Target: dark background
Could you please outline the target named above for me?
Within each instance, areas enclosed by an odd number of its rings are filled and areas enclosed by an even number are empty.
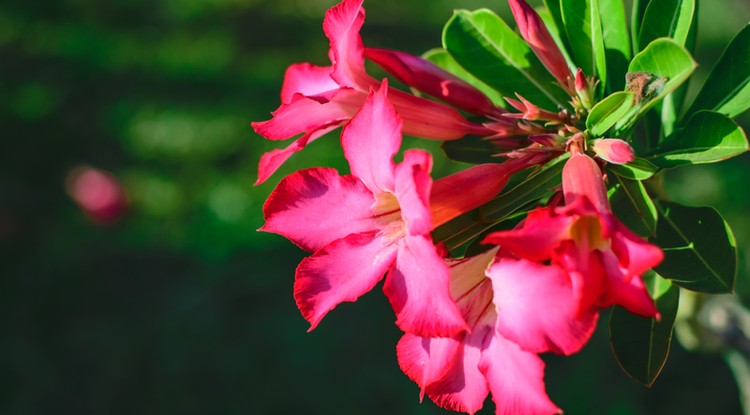
[[[321,140],[296,157],[266,184],[253,188],[259,155],[280,145],[255,136],[248,123],[266,119],[277,106],[284,68],[295,61],[327,64],[327,42],[320,27],[325,10],[336,3],[332,0],[46,0],[3,0],[0,9],[0,253],[0,414],[153,414],[172,413],[263,414],[445,414],[427,399],[420,405],[418,387],[399,371],[393,350],[399,337],[390,308],[378,288],[354,304],[341,305],[310,335],[292,299],[293,272],[304,253],[279,236],[255,232],[262,224],[261,206],[281,176],[305,166],[327,165],[345,168],[335,139]],[[663,374],[651,391],[621,373],[609,350],[605,323],[592,341],[580,354],[570,358],[546,357],[548,394],[569,414],[739,414],[738,389],[720,356],[685,352],[676,342]],[[418,53],[439,45],[441,29],[454,8],[489,7],[508,16],[505,1],[369,0],[363,37],[366,44]],[[674,198],[687,204],[717,206],[735,230],[741,255],[739,279],[747,279],[750,194],[747,189],[749,157],[742,156],[721,164],[683,169],[668,176],[668,190]],[[129,211],[115,224],[103,225],[90,221],[65,192],[65,177],[79,164],[108,170],[120,179],[130,198]],[[749,20],[750,6],[745,0],[702,2],[696,79],[704,77],[728,40]],[[482,414],[493,413],[489,400]]]

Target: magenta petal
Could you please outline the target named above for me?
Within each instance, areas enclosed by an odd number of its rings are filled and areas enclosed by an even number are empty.
[[[619,259],[620,265],[626,269],[629,275],[640,275],[661,263],[664,257],[662,250],[657,246],[649,243],[628,229],[613,217],[610,215],[609,219],[616,233],[612,238],[612,249]]]
[[[600,212],[606,212],[611,211],[603,178],[603,173],[597,163],[590,157],[582,153],[576,153],[574,152],[571,157],[565,164],[562,174],[562,184],[566,205],[572,205],[576,203],[577,199],[584,197]]]
[[[396,167],[395,182],[395,194],[401,210],[402,217],[406,223],[408,232],[414,235],[429,235],[433,228],[429,205],[429,197],[431,189],[432,180],[429,174],[432,166],[432,159],[429,153],[419,150],[407,150],[404,155],[404,160]]]
[[[610,252],[600,254],[606,271],[606,287],[603,293],[599,299],[599,307],[607,307],[613,305],[620,305],[632,313],[645,317],[657,317],[658,311],[643,282],[640,276],[626,276],[617,264],[617,258]]]
[[[327,168],[314,168],[296,172],[284,178],[270,195],[263,209],[266,223],[260,230],[279,234],[286,237],[306,251],[315,251],[332,242],[351,234],[377,230],[380,226],[370,213],[370,207],[375,200],[371,192],[354,176],[339,176],[335,169]]]
[[[558,414],[563,412],[548,398],[545,390],[544,377],[544,363],[537,355],[524,351],[516,344],[495,333],[486,337],[479,365],[480,370],[485,376],[496,407],[496,415],[541,415]]]
[[[489,327],[485,326],[474,332],[465,334],[459,337],[460,347],[454,360],[440,380],[427,385],[426,393],[436,404],[445,409],[472,414],[481,409],[489,391],[486,379],[479,367],[482,356],[481,346],[489,331]]]
[[[258,173],[258,178],[254,184],[257,185],[264,183],[272,174],[276,172],[278,168],[296,152],[302,150],[305,146],[338,127],[338,125],[335,125],[325,128],[304,135],[285,148],[273,150],[262,155],[259,162]]]
[[[297,268],[294,289],[294,294],[297,305],[304,317],[311,325],[310,330],[314,329],[327,313],[342,302],[354,302],[362,295],[372,289],[392,265],[396,256],[396,245],[390,245],[382,238],[375,237],[375,233],[353,234],[333,242],[303,260]]]
[[[409,378],[420,386],[421,390],[420,396],[423,397],[425,389],[428,385],[439,380],[456,364],[460,364],[462,347],[460,341],[450,337],[434,338],[426,338],[407,333],[402,336],[397,345],[397,357],[400,368]]]
[[[500,231],[491,233],[483,240],[483,244],[495,244],[500,245],[515,256],[533,261],[544,261],[551,258],[555,250],[563,240],[570,238],[569,234],[575,218],[569,216],[557,215],[552,208],[540,208],[530,212],[520,228],[507,231]]]
[[[396,324],[404,331],[425,337],[449,337],[468,328],[450,294],[449,281],[450,269],[438,255],[430,237],[428,236],[407,236],[400,245],[395,267],[388,273],[383,289],[388,297],[397,316]]]
[[[568,355],[577,352],[589,339],[595,328],[598,314],[594,308],[578,318],[578,306],[574,299],[571,283],[564,271],[556,266],[546,266],[528,261],[503,258],[499,260],[490,267],[487,274],[492,281],[494,294],[494,303],[498,312],[497,329],[505,337],[519,344],[523,349],[533,353],[551,351]]]
[[[376,81],[366,74],[364,66],[364,47],[359,32],[365,20],[365,12],[362,6],[363,0],[343,0],[342,2],[328,10],[324,19],[323,27],[326,35],[330,41],[330,55],[335,67],[331,77],[340,85],[357,89],[366,92],[370,86],[376,85]]]
[[[365,94],[349,89],[342,89],[331,95],[329,100],[321,101],[300,95],[295,95],[290,103],[281,105],[273,114],[273,118],[267,121],[251,123],[257,133],[268,139],[275,140],[287,139],[301,133],[311,133],[317,130],[327,128],[333,125],[341,125],[350,119],[364,102]]]
[[[341,140],[345,156],[349,162],[352,174],[360,178],[373,193],[388,192],[393,192],[394,186],[394,168],[393,157],[398,151],[401,144],[401,121],[392,106],[387,100],[388,88],[385,81],[378,92],[372,91],[362,107],[344,129]]]
[[[282,103],[289,104],[293,99],[294,95],[299,94],[306,96],[313,96],[338,89],[341,87],[330,77],[333,70],[332,66],[322,67],[313,65],[309,63],[300,63],[289,66],[286,71],[281,92],[281,97]]]

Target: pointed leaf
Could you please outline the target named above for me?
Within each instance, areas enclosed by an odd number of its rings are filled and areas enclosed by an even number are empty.
[[[610,200],[615,216],[621,221],[630,229],[640,235],[646,237],[656,235],[657,215],[656,207],[640,181],[625,179],[615,174],[609,178],[615,183],[610,196]]]
[[[696,291],[710,293],[729,293],[733,291],[737,262],[737,250],[735,240],[730,228],[717,211],[710,207],[689,207],[670,202],[659,201],[657,205],[659,216],[656,239],[651,240],[664,250],[665,259],[655,270],[661,275],[682,287]]]
[[[748,150],[748,142],[745,132],[732,120],[724,115],[709,111],[700,111],[691,117],[684,129],[679,131],[668,137],[656,152],[650,156],[649,160],[658,166],[666,168],[689,164],[712,163],[736,156]]]
[[[586,121],[586,126],[593,137],[601,137],[628,113],[633,105],[634,95],[629,92],[621,91],[610,95],[595,105],[591,110]]]
[[[607,79],[605,51],[599,10],[597,0],[560,0],[561,10],[567,36],[570,42],[573,55],[575,62],[588,76],[597,75],[602,85],[606,85]]]
[[[607,167],[608,170],[617,175],[624,178],[634,180],[645,180],[650,178],[657,172],[659,168],[647,160],[642,158],[636,158],[633,162],[623,165],[609,164]]]
[[[651,1],[646,8],[640,29],[638,43],[640,49],[644,49],[649,43],[658,38],[667,37],[674,39],[679,45],[686,46],[696,10],[695,0],[660,0],[658,1]]]
[[[673,91],[688,79],[697,66],[690,54],[685,48],[669,38],[660,38],[652,42],[642,51],[635,56],[629,65],[628,72],[641,72],[649,74],[656,79],[661,79],[664,84],[654,90],[652,95],[638,105],[634,106],[635,117],[628,115],[621,122],[616,125],[616,130],[621,131],[625,130],[650,109],[659,102],[668,94]]]
[[[652,386],[664,366],[670,349],[673,327],[677,313],[680,293],[679,288],[673,285],[652,271],[644,276],[644,280],[661,316],[659,321],[653,318],[646,318],[634,315],[619,306],[613,309],[610,318],[610,343],[617,362],[626,373],[637,381],[648,387]]]
[[[728,45],[715,65],[686,115],[689,115],[702,109],[710,109],[726,115],[731,118],[738,116],[750,108],[750,24],[742,29]]]
[[[559,0],[543,0],[544,5],[550,17],[554,23],[554,26],[560,38],[561,42],[564,47],[560,49],[567,58],[570,58],[571,48],[565,32],[561,9],[560,2]],[[545,24],[550,30],[552,32],[551,26],[545,19]],[[552,36],[555,36],[554,32]]]
[[[452,56],[445,50],[440,48],[436,48],[426,52],[423,57],[477,88],[487,96],[496,106],[506,107],[507,103],[501,94],[471,74],[458,64]]]
[[[509,190],[502,193],[497,197],[480,208],[480,217],[482,221],[492,223],[498,222],[508,217],[523,207],[528,205],[549,195],[553,192],[555,188],[561,184],[561,172],[566,160],[569,156],[566,154],[549,162],[537,172],[531,174],[528,178]]]
[[[598,4],[601,18],[602,33],[605,50],[607,69],[607,91],[618,91],[624,89],[625,75],[631,56],[631,47],[624,4],[622,0],[598,0]]]
[[[645,13],[647,7],[651,0],[633,0],[633,3],[631,13],[631,34],[632,48],[634,53],[638,53],[640,51],[639,44],[639,34],[642,23]]]
[[[487,8],[471,12],[463,10],[456,11],[445,27],[443,33],[443,44],[459,65],[494,89],[506,96],[513,96],[518,93],[541,107],[552,110],[557,110],[558,105],[564,105],[568,99],[563,90],[555,84],[555,80],[533,53],[528,45],[499,17]]]
[[[441,146],[447,157],[453,160],[458,161],[477,164],[488,163],[494,163],[498,161],[498,157],[493,156],[499,152],[497,147],[490,141],[480,136],[475,136],[471,135],[457,140],[444,141]]]

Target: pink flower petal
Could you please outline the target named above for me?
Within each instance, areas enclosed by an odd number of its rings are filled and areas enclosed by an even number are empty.
[[[468,329],[459,310],[450,295],[449,284],[450,269],[439,256],[429,236],[413,236],[407,235],[405,241],[400,244],[395,267],[388,273],[383,289],[388,297],[397,316],[396,324],[404,331],[425,337],[448,337]]]
[[[397,345],[397,355],[399,366],[404,373],[421,388],[420,398],[423,398],[426,386],[441,379],[454,365],[460,364],[462,347],[461,342],[452,337],[432,338],[426,338],[407,333],[402,336]]]
[[[508,168],[502,164],[492,164],[477,165],[434,181],[430,197],[430,208],[435,228],[458,216],[484,204],[500,193],[509,180]]]
[[[428,235],[434,227],[431,218],[429,204],[429,197],[432,184],[432,180],[429,174],[432,166],[432,159],[430,154],[421,150],[407,150],[404,155],[404,160],[396,167],[395,178],[395,194],[401,210],[401,215],[407,226],[408,232],[414,235]]]
[[[578,307],[577,315],[581,316],[589,312],[591,308],[597,305],[605,290],[607,277],[605,268],[597,251],[582,250],[572,241],[568,240],[563,242],[560,247],[555,262],[566,270],[571,281],[574,301]]]
[[[643,282],[640,276],[636,275],[631,277],[624,274],[622,269],[619,267],[618,260],[612,252],[600,253],[606,272],[606,287],[599,299],[599,307],[608,307],[614,305],[620,305],[632,313],[645,317],[658,317],[658,311]]]
[[[480,115],[492,114],[497,116],[503,112],[498,110],[488,97],[478,89],[426,59],[399,51],[374,48],[366,48],[364,53],[366,57],[372,60],[402,82],[423,92],[468,112]]]
[[[323,25],[324,31],[330,42],[330,51],[331,59],[334,64],[334,70],[331,76],[339,85],[358,89],[365,92],[377,82],[366,74],[364,66],[364,47],[359,32],[365,20],[365,12],[362,6],[364,0],[343,0],[342,2],[327,11]]]
[[[563,412],[546,395],[544,380],[544,363],[537,355],[524,351],[516,344],[495,333],[488,335],[483,346],[479,368],[486,378],[494,402],[496,406],[496,415],[539,415],[558,414]]]
[[[612,237],[612,250],[617,256],[621,265],[626,269],[628,275],[641,275],[650,269],[658,265],[663,260],[664,255],[661,249],[657,246],[649,243],[628,229],[613,217],[611,215],[612,226],[617,233]]]
[[[569,238],[570,229],[574,222],[573,216],[557,215],[552,208],[540,208],[530,212],[520,228],[507,231],[500,231],[491,233],[483,240],[483,244],[497,244],[517,257],[537,262],[550,259],[553,255],[554,251],[564,239]]]
[[[265,182],[272,175],[277,171],[279,167],[295,153],[300,151],[309,144],[318,138],[337,128],[339,125],[333,125],[304,135],[285,148],[272,150],[262,155],[259,162],[258,173],[258,178],[254,185],[259,185]]]
[[[579,318],[577,317],[578,306],[574,301],[571,283],[564,271],[554,265],[546,266],[529,261],[504,258],[494,263],[486,273],[493,283],[494,301],[498,314],[497,329],[502,335],[520,345],[523,349],[533,353],[551,351],[568,355],[577,352],[589,339],[595,328],[598,314],[594,308]]]
[[[375,200],[371,192],[354,176],[339,176],[335,169],[327,168],[314,168],[296,172],[283,179],[269,197],[263,208],[266,223],[260,230],[279,234],[286,237],[303,249],[309,251],[315,251],[336,240],[351,234],[377,230],[381,226],[372,216],[370,209]]]
[[[633,161],[635,158],[634,149],[626,142],[619,139],[601,139],[595,141],[592,148],[597,155],[608,162],[615,164],[625,164]]]
[[[281,97],[282,103],[287,104],[293,100],[294,95],[299,94],[306,96],[314,96],[338,89],[341,87],[330,77],[333,70],[332,66],[322,67],[313,65],[309,63],[299,63],[287,67],[281,92]]]
[[[383,238],[376,237],[374,232],[369,233],[353,234],[333,242],[303,260],[297,268],[294,289],[294,294],[297,305],[304,317],[311,325],[310,330],[314,329],[328,312],[342,302],[354,302],[362,295],[372,289],[392,265],[396,256],[396,245],[387,243]]]
[[[387,82],[384,82],[378,92],[371,91],[367,99],[362,107],[343,130],[341,141],[345,157],[349,162],[352,174],[360,178],[373,193],[393,192],[394,186],[394,167],[393,157],[398,151],[401,144],[401,120],[387,99],[388,89]]]
[[[489,391],[487,381],[480,370],[479,366],[482,355],[481,347],[484,340],[488,335],[490,328],[486,326],[474,332],[464,334],[456,338],[460,343],[459,349],[441,379],[427,385],[425,389],[426,394],[440,407],[450,410],[472,414],[481,409]],[[431,338],[431,342],[436,340]]]
[[[574,152],[564,166],[562,174],[562,184],[566,205],[571,205],[575,203],[577,199],[582,197],[587,199],[599,212],[606,212],[610,211],[610,207],[603,178],[603,174],[599,166],[591,157],[579,152]]]

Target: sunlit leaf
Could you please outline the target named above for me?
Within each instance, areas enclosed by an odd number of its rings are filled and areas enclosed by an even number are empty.
[[[701,111],[691,117],[684,128],[666,139],[656,152],[650,156],[649,160],[658,166],[666,168],[689,164],[712,163],[736,156],[748,150],[748,141],[745,133],[733,120],[717,112]]]
[[[594,137],[601,137],[628,113],[632,107],[634,96],[631,92],[620,91],[609,96],[595,105],[591,110],[587,118],[586,123],[587,128]]]
[[[640,52],[639,43],[639,34],[641,26],[645,13],[647,7],[650,1],[651,0],[633,0],[632,8],[631,13],[631,36],[632,48],[635,53]]]
[[[461,66],[491,87],[505,96],[513,96],[517,93],[539,106],[556,111],[559,105],[564,105],[569,98],[556,84],[554,79],[534,54],[526,42],[518,35],[499,17],[487,8],[471,12],[463,10],[456,11],[445,27],[443,33],[443,45]]]
[[[423,54],[424,58],[432,62],[475,87],[485,94],[496,106],[507,107],[507,102],[504,100],[502,95],[461,67],[446,50],[440,48],[436,48],[430,50]]]
[[[686,115],[689,115],[702,109],[710,109],[726,115],[731,118],[738,116],[750,108],[750,25],[747,25],[738,33],[726,48],[712,70]]]
[[[710,293],[730,293],[733,289],[737,263],[737,251],[735,239],[728,225],[715,209],[708,207],[687,207],[672,202],[658,201],[657,206],[659,213],[656,238],[651,240],[663,249],[665,256],[664,261],[654,269],[661,275],[682,287],[696,291]]]
[[[630,229],[640,235],[646,237],[655,235],[657,222],[657,212],[656,207],[640,181],[626,179],[614,174],[611,178],[615,183],[610,199],[615,216]]]
[[[645,180],[650,178],[658,171],[658,167],[647,160],[642,158],[637,158],[632,162],[624,165],[610,164],[607,167],[608,170],[619,176],[633,180]]]
[[[644,275],[644,280],[660,314],[660,320],[637,316],[618,306],[613,309],[610,318],[610,340],[612,349],[619,366],[632,378],[648,387],[652,386],[664,366],[669,353],[672,336],[672,331],[678,308],[680,290],[652,271]]]
[[[576,65],[582,69],[587,76],[597,75],[603,86],[607,83],[607,66],[598,4],[597,0],[560,0],[561,10],[567,36],[570,42],[572,52]]]
[[[498,158],[493,156],[499,152],[496,146],[481,136],[467,136],[457,140],[444,141],[441,146],[447,157],[453,160],[458,161],[477,164],[486,163],[494,163],[498,161]]]
[[[625,8],[622,0],[598,0],[598,6],[601,18],[602,33],[605,50],[607,69],[607,81],[608,91],[618,91],[624,89],[625,75],[631,56],[631,47],[625,12]]]

